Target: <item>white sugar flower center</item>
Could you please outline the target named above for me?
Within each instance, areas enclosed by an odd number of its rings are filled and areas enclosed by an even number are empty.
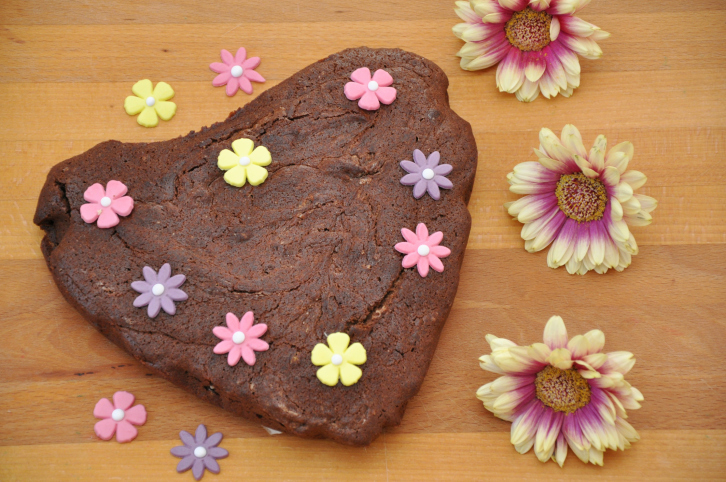
[[[550,43],[550,29],[552,16],[544,11],[540,12],[535,11],[528,7],[524,10],[514,13],[509,21],[505,24],[505,33],[507,38],[511,45],[522,51],[540,51]]]
[[[433,170],[429,168],[425,168],[422,173],[422,177],[427,180],[432,180],[435,174]]]
[[[336,366],[340,366],[342,364],[343,360],[343,359],[342,355],[338,354],[334,354],[331,359],[331,363]]]
[[[417,249],[417,253],[421,256],[428,256],[430,252],[430,249],[428,245],[422,244]]]
[[[153,285],[152,289],[152,293],[156,296],[161,296],[165,291],[165,287],[162,283],[157,283]]]
[[[232,337],[232,341],[236,344],[238,345],[244,342],[245,340],[245,335],[244,333],[240,331],[235,331]]]
[[[207,450],[205,447],[201,446],[197,446],[194,450],[194,456],[198,458],[204,458],[207,454]]]
[[[237,78],[241,77],[244,71],[244,70],[241,66],[237,65],[236,65],[232,67],[230,72],[233,77]]]
[[[146,98],[146,102],[145,100],[147,106],[152,107],[155,105],[156,101],[154,97],[152,96],[150,96]]]
[[[101,206],[105,207],[109,207],[110,206],[112,202],[110,198],[106,196],[103,196],[100,202]]]
[[[537,374],[535,379],[536,397],[545,405],[556,411],[568,414],[572,413],[589,404],[591,397],[591,391],[589,383],[575,369],[564,370],[551,366],[547,366]]]
[[[376,81],[372,80],[368,82],[368,88],[369,90],[374,92],[378,90],[379,86],[379,85]]]
[[[557,184],[555,193],[558,200],[558,206],[565,215],[579,223],[599,220],[603,217],[607,204],[607,192],[603,183],[598,179],[591,179],[581,173],[562,175]]]
[[[116,409],[112,411],[111,417],[114,421],[119,422],[123,420],[125,416],[125,414],[124,410],[120,409]]]
[[[245,166],[249,165],[251,161],[249,157],[245,156],[241,156],[239,160],[239,165],[244,166]]]

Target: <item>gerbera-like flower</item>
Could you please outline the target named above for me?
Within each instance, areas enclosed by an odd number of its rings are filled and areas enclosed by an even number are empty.
[[[95,418],[103,419],[95,424],[94,429],[97,436],[103,440],[111,440],[116,433],[116,440],[121,443],[129,442],[136,438],[138,432],[134,425],[142,425],[146,422],[147,414],[144,406],[140,405],[132,406],[135,400],[134,395],[124,391],[120,391],[113,394],[113,404],[106,397],[99,400],[95,406],[93,413]]]
[[[188,298],[187,294],[179,288],[186,280],[185,275],[179,274],[171,277],[171,269],[170,264],[166,263],[160,269],[158,273],[150,267],[146,265],[142,270],[145,281],[135,281],[131,283],[131,288],[141,294],[134,300],[133,305],[138,308],[148,305],[147,313],[150,318],[155,318],[162,308],[168,315],[174,315],[176,310],[174,301],[184,301]]]
[[[129,196],[124,196],[128,191],[127,186],[119,181],[112,180],[108,182],[105,191],[101,184],[97,183],[90,186],[84,193],[84,199],[89,203],[81,205],[80,212],[82,219],[87,223],[92,223],[96,221],[99,228],[109,228],[119,224],[119,216],[127,216],[132,212],[134,205],[133,199]]]
[[[145,127],[155,127],[158,123],[158,118],[168,121],[175,115],[176,109],[176,104],[168,101],[174,96],[174,91],[169,84],[160,81],[152,91],[153,84],[150,80],[145,79],[137,82],[131,89],[135,96],[129,96],[125,99],[124,108],[127,114],[132,115],[138,115],[137,123]]]
[[[222,354],[229,353],[228,358],[228,365],[235,366],[241,358],[249,365],[253,366],[256,361],[255,351],[261,352],[269,349],[269,344],[259,338],[266,333],[268,326],[262,323],[253,326],[254,320],[254,315],[252,311],[247,311],[240,320],[232,313],[227,313],[226,318],[227,328],[219,326],[213,328],[213,333],[222,340],[215,346],[213,350],[215,354]]]
[[[480,365],[483,369],[503,376],[481,387],[476,394],[486,408],[499,418],[512,422],[511,441],[519,453],[524,454],[532,448],[540,461],[545,462],[552,457],[561,467],[566,459],[568,445],[580,460],[602,466],[605,449],[624,450],[641,437],[626,420],[626,410],[637,410],[644,399],[640,391],[630,385],[624,378],[636,362],[631,352],[602,353],[605,341],[603,331],[595,330],[569,339],[562,317],[552,316],[544,329],[544,343],[536,343],[530,346],[518,346],[511,341],[490,334],[485,337],[493,352],[480,358]]]
[[[252,186],[257,186],[264,182],[268,176],[268,171],[262,167],[271,164],[271,155],[268,149],[263,146],[254,147],[254,143],[251,139],[242,138],[232,142],[232,148],[234,152],[227,149],[222,150],[218,157],[218,167],[223,170],[227,171],[224,175],[224,180],[229,184],[236,187],[242,187],[248,181]]]
[[[518,164],[508,176],[511,192],[527,195],[519,200],[504,204],[510,214],[524,224],[521,234],[528,252],[537,252],[552,244],[547,257],[548,266],[554,268],[565,266],[569,273],[585,274],[589,269],[603,274],[610,268],[621,271],[631,264],[631,256],[638,253],[638,247],[628,226],[645,226],[652,222],[651,212],[657,207],[655,198],[633,192],[645,184],[646,176],[641,172],[627,169],[635,151],[631,142],[622,142],[608,150],[605,136],[599,135],[589,152],[585,149],[579,132],[573,125],[566,125],[561,134],[561,140],[549,129],[543,128],[539,133],[540,148],[534,150],[539,159]]]
[[[404,160],[400,162],[401,167],[410,174],[405,175],[400,181],[402,185],[414,185],[413,194],[416,199],[421,198],[426,191],[435,200],[440,199],[440,192],[439,188],[448,189],[453,189],[453,183],[445,177],[452,171],[453,167],[449,164],[443,164],[439,165],[440,155],[438,151],[432,152],[428,158],[418,149],[413,150],[413,158],[415,162]]]
[[[429,270],[429,266],[438,272],[443,272],[444,266],[440,259],[447,257],[451,254],[450,249],[439,245],[443,239],[443,233],[439,231],[429,236],[427,228],[424,223],[418,223],[415,233],[406,228],[402,228],[401,232],[406,242],[397,243],[394,248],[399,252],[406,255],[402,261],[402,266],[405,268],[417,267],[419,274],[423,277],[427,277]]]
[[[182,459],[178,464],[176,470],[180,473],[187,471],[191,468],[194,478],[198,481],[204,476],[205,469],[216,474],[220,472],[220,467],[216,459],[226,458],[229,454],[227,450],[217,446],[222,442],[223,434],[220,432],[215,433],[207,438],[207,431],[204,425],[200,424],[197,429],[195,438],[189,433],[185,431],[180,431],[180,438],[184,445],[175,447],[171,449],[171,454]]]
[[[393,79],[389,73],[380,69],[375,72],[372,77],[369,69],[365,67],[355,70],[351,75],[352,82],[345,83],[344,92],[346,96],[349,100],[360,99],[358,103],[359,107],[365,110],[375,110],[379,109],[381,103],[388,105],[395,100],[397,93],[396,89],[392,87]]]
[[[311,360],[314,365],[322,367],[316,373],[318,379],[324,384],[330,386],[337,385],[339,378],[344,386],[350,386],[356,383],[362,375],[362,370],[355,365],[362,365],[367,361],[366,350],[360,342],[349,346],[350,338],[346,333],[334,333],[327,336],[328,346],[319,342],[312,351]]]
[[[588,4],[590,0],[473,0],[456,2],[456,13],[464,22],[453,27],[454,34],[466,43],[457,54],[461,58],[460,67],[465,70],[477,70],[484,69],[499,63],[496,75],[496,82],[501,92],[515,93],[520,101],[531,102],[538,96],[540,91],[547,98],[554,97],[559,93],[568,98],[580,84],[580,66],[577,54],[588,59],[599,59],[603,52],[596,42],[608,38],[610,34],[573,15]]]
[[[233,97],[239,88],[249,95],[253,93],[251,81],[262,83],[266,80],[258,73],[254,69],[258,67],[261,61],[259,57],[246,58],[246,48],[240,47],[234,58],[229,51],[222,49],[221,56],[223,63],[215,62],[210,64],[210,69],[218,74],[212,82],[213,86],[218,87],[226,84],[226,94]]]

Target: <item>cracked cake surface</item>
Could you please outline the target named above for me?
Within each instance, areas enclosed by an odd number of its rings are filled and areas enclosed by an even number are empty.
[[[449,108],[445,73],[431,61],[403,50],[358,48],[343,51],[311,65],[266,92],[221,122],[172,140],[152,143],[105,142],[52,168],[40,195],[34,222],[46,232],[41,247],[54,280],[65,298],[108,338],[161,375],[202,398],[263,425],[300,436],[327,437],[346,444],[369,444],[385,427],[400,423],[406,404],[421,385],[454,298],[471,222],[467,207],[477,165],[477,151],[470,125]],[[360,381],[351,387],[322,385],[310,360],[312,348],[333,332],[343,332],[364,345],[368,357]],[[223,326],[228,311],[239,315],[253,310],[256,322],[267,324],[268,351],[258,353],[256,365],[228,365],[226,356],[213,354],[215,326]],[[153,319],[132,303],[138,294],[129,287],[147,265],[157,270],[165,263],[187,278],[183,288],[189,299],[178,303],[174,317],[163,312]],[[269,177],[262,185],[237,188],[226,184],[216,162],[220,151],[242,136],[270,149]],[[393,249],[405,227],[414,231],[418,223],[445,234],[442,244],[452,250],[443,272],[432,272],[425,278],[401,265],[402,255]],[[115,179],[127,185],[135,204],[133,212],[112,229],[101,229],[82,220],[79,213],[87,186]],[[401,160],[411,160],[413,150],[441,153],[441,163],[451,164],[453,189],[442,191],[440,200],[414,198],[410,187],[401,185]],[[362,110],[342,93],[351,73],[360,67],[387,70],[393,77],[398,99],[374,112]]]

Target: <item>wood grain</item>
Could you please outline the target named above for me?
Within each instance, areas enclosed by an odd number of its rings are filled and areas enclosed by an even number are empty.
[[[0,292],[0,480],[192,480],[175,474],[176,459],[168,455],[180,429],[192,430],[200,422],[225,433],[224,446],[231,452],[218,479],[357,480],[610,479],[725,479],[726,469],[726,383],[722,377],[723,346],[726,341],[726,94],[726,3],[720,0],[639,2],[594,0],[580,15],[614,35],[601,43],[606,55],[599,61],[582,60],[582,86],[572,98],[522,104],[495,88],[494,69],[472,73],[460,70],[454,54],[461,44],[449,30],[457,22],[451,1],[374,1],[319,0],[313,4],[296,0],[142,1],[5,0],[0,6]],[[107,139],[144,143],[168,139],[216,122],[255,97],[239,93],[230,99],[212,86],[208,63],[218,60],[219,49],[241,46],[264,59],[259,69],[269,82],[256,88],[255,96],[310,63],[342,49],[361,45],[402,47],[432,59],[448,73],[451,106],[473,126],[481,160],[469,208],[473,224],[457,298],[420,393],[412,399],[402,423],[362,450],[282,435],[269,437],[261,427],[203,402],[150,373],[88,325],[61,297],[48,272],[38,246],[43,233],[31,222],[37,197],[50,167]],[[582,464],[571,453],[563,469],[516,453],[509,442],[509,424],[493,417],[472,394],[494,376],[479,369],[476,358],[489,351],[483,337],[490,332],[524,345],[541,340],[543,325],[551,314],[563,315],[571,335],[598,328],[606,333],[606,350],[631,350],[639,361],[627,378],[646,395],[643,407],[629,416],[643,438],[628,452],[606,453],[604,469]],[[558,132],[566,122],[578,125],[587,143],[604,133],[611,144],[633,140],[636,155],[631,166],[649,175],[642,191],[660,200],[651,226],[632,229],[642,250],[625,272],[579,277],[546,267],[546,253],[526,254],[519,236],[521,225],[507,217],[501,204],[517,197],[508,191],[505,176],[516,163],[532,159],[539,129],[545,125]],[[149,411],[149,420],[132,444],[103,443],[94,438],[92,410],[96,401],[121,389],[131,390]],[[147,77],[172,83],[179,114],[153,129],[142,129],[121,107],[134,81]]]

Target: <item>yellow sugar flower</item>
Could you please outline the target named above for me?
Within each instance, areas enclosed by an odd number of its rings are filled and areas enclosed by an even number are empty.
[[[154,89],[151,80],[146,79],[138,81],[132,88],[132,92],[136,95],[126,97],[124,104],[124,108],[127,114],[132,115],[138,115],[137,123],[145,127],[154,127],[158,125],[158,118],[168,121],[175,115],[176,109],[176,104],[172,102],[167,101],[175,95],[174,91],[169,84],[162,82],[157,83]]]
[[[367,360],[365,348],[359,342],[349,346],[350,338],[346,333],[332,333],[327,338],[328,346],[319,342],[311,352],[311,360],[314,365],[322,367],[317,370],[317,378],[324,384],[330,386],[337,385],[339,378],[344,386],[350,386],[358,382],[362,374],[362,370],[355,365],[364,364]]]
[[[222,150],[218,157],[218,167],[223,170],[227,171],[224,176],[224,180],[229,184],[236,187],[242,187],[247,182],[254,186],[258,186],[266,180],[268,176],[268,172],[263,166],[268,166],[271,162],[271,155],[268,149],[263,146],[254,147],[253,140],[243,138],[234,141],[231,146],[234,152],[227,149]]]

